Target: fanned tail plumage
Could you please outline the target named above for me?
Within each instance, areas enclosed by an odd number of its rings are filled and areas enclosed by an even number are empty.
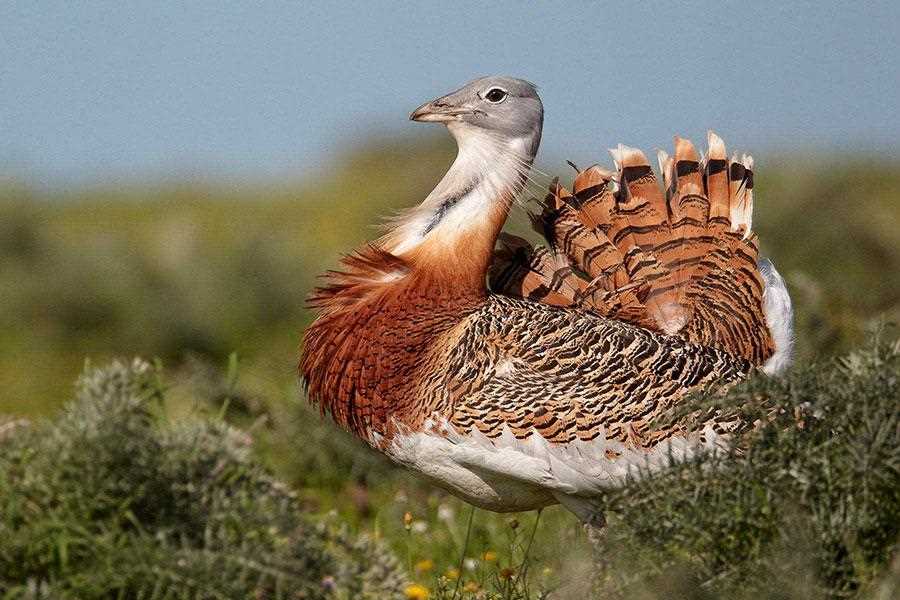
[[[710,131],[706,158],[701,158],[690,141],[676,137],[673,157],[661,151],[658,158],[663,180],[662,189],[644,153],[622,145],[611,151],[617,169],[614,173],[596,165],[578,172],[571,192],[554,181],[545,200],[543,212],[533,216],[534,227],[547,239],[547,247],[532,248],[525,239],[504,235],[490,274],[493,291],[559,306],[575,307],[720,349],[760,366],[775,354],[777,338],[789,346],[789,333],[773,331],[771,299],[764,298],[769,281],[781,286],[772,296],[787,298],[782,283],[760,273],[757,239],[751,228],[753,196],[753,160],[748,156],[727,158],[724,141]]]

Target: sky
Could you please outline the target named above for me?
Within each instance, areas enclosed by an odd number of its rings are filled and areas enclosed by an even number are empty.
[[[759,152],[900,153],[900,2],[683,2],[527,3],[412,2],[408,3],[264,2],[0,2],[0,173],[50,188],[128,180],[210,177],[242,182],[316,173],[347,151],[378,135],[413,142],[428,126],[407,121],[411,109],[478,76],[504,73],[536,82],[546,108],[541,158],[609,161],[606,149],[622,142],[649,150],[670,145],[674,133],[702,138],[710,127],[739,149]]]

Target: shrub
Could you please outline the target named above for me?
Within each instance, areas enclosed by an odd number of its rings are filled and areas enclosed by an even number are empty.
[[[9,598],[390,598],[401,594],[405,581],[393,556],[378,544],[352,535],[328,522],[316,522],[301,513],[296,497],[251,457],[249,436],[219,420],[186,420],[170,425],[163,416],[165,392],[153,367],[137,360],[128,365],[117,362],[104,369],[88,369],[78,382],[77,398],[56,421],[30,425],[12,421],[0,427],[0,593]]]
[[[868,596],[896,554],[900,537],[900,341],[888,342],[879,333],[869,347],[830,362],[798,368],[786,378],[756,377],[722,395],[699,397],[690,409],[739,411],[760,425],[739,435],[731,451],[710,453],[623,488],[607,499],[614,516],[604,548],[612,565],[606,572],[605,592],[637,596],[667,590],[664,596],[673,597],[680,585],[686,597],[761,597],[802,598]]]

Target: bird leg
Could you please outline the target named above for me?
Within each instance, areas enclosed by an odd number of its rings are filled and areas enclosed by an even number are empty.
[[[610,566],[609,553],[605,543],[606,539],[607,525],[605,515],[601,512],[596,512],[591,514],[587,520],[583,520],[582,525],[591,548],[593,568],[591,580],[592,590],[599,591],[606,579]]]
[[[581,522],[592,549],[594,567],[592,581],[592,587],[596,589],[605,580],[610,563],[608,553],[605,548],[606,528],[606,521],[602,504],[598,499],[594,499],[559,493],[554,496],[563,506],[575,514]]]

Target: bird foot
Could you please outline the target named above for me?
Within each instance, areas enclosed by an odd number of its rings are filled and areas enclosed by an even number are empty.
[[[601,549],[602,543],[606,536],[606,521],[605,516],[601,513],[595,513],[587,520],[583,522],[583,527],[588,538],[596,555]]]

